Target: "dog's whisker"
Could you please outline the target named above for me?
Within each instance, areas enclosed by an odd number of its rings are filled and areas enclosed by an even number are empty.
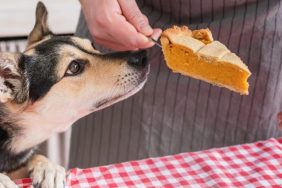
[[[109,78],[113,78],[120,77],[120,75],[112,75],[114,76],[110,76]]]
[[[133,95],[141,89],[145,83],[149,69],[149,65],[144,61],[146,56],[145,51],[135,52],[118,52],[110,54],[103,54],[91,48],[91,44],[90,40],[80,38],[71,36],[57,36],[53,35],[47,24],[47,10],[43,3],[39,1],[36,11],[36,23],[28,38],[26,49],[23,53],[9,53],[1,52],[0,57],[1,69],[3,73],[0,77],[0,102],[2,102],[2,107],[0,111],[3,115],[2,119],[2,125],[0,125],[2,136],[0,146],[3,156],[0,160],[0,168],[3,171],[12,171],[24,168],[23,171],[27,171],[32,178],[34,186],[42,187],[43,184],[47,187],[54,187],[54,181],[62,187],[64,183],[65,171],[62,167],[55,165],[42,156],[37,155],[35,151],[36,146],[49,138],[52,134],[66,131],[74,122],[90,113],[104,108]],[[4,179],[0,180],[0,184],[7,181],[8,177]],[[44,178],[46,175],[53,178]]]
[[[113,88],[110,88],[112,89],[108,91],[106,95],[110,97],[113,96],[114,96],[115,93],[118,89],[117,85],[115,83]]]

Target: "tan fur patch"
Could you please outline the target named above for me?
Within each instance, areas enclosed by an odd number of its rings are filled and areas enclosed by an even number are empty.
[[[5,102],[16,99],[15,100],[20,103],[24,102],[24,100],[26,100],[28,94],[26,85],[27,85],[25,78],[25,77],[19,69],[18,66],[18,61],[20,54],[16,54],[12,53],[3,52],[1,53],[0,54],[0,102],[3,103],[7,103]]]
[[[59,51],[59,62],[56,68],[57,75],[60,79],[49,91],[43,98],[36,102],[28,105],[24,111],[19,114],[20,123],[24,129],[19,137],[12,141],[13,151],[19,152],[38,144],[45,140],[55,133],[64,131],[69,128],[72,124],[80,118],[90,113],[98,110],[130,96],[142,88],[145,82],[147,74],[147,69],[142,70],[133,68],[123,59],[114,59],[102,58],[96,55],[92,55],[84,52],[73,46],[67,45],[63,45]],[[81,74],[74,76],[64,76],[69,64],[76,59],[80,59],[88,62],[85,66],[84,70]],[[81,39],[75,38],[77,44],[94,53],[97,52],[91,49],[91,42]]]

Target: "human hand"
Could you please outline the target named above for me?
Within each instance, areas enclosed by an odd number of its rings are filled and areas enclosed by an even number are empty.
[[[279,127],[282,128],[282,112],[278,113],[278,115]]]
[[[151,37],[157,40],[162,32],[161,29],[152,29],[150,25],[146,16],[142,14],[140,10],[137,5],[135,0],[80,0],[82,8],[90,33],[97,43],[104,46],[112,49],[121,51],[143,49],[148,48],[153,46],[155,44],[147,37]]]

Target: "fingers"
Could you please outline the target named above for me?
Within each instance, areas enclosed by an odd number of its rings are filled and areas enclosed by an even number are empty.
[[[104,46],[111,49],[121,51],[141,49],[151,48],[154,44],[149,38],[150,36],[156,39],[159,37],[161,29],[152,29],[149,24],[147,17],[143,15],[136,4],[135,0],[111,0],[103,1],[95,0],[87,1],[81,0],[82,7],[89,30],[96,43]],[[99,6],[99,9],[95,8]]]
[[[109,37],[103,37],[103,35],[100,39],[99,34],[96,38],[95,36],[95,42],[103,46],[105,46],[113,50],[122,51],[132,50],[136,50],[139,48],[134,48],[130,43],[125,40],[124,39],[121,43],[119,40],[122,36],[121,37],[119,33],[117,33],[112,35],[116,35],[118,37],[107,36]]]
[[[131,44],[126,45],[122,45],[116,41],[110,40],[108,39],[106,40],[98,38],[95,38],[95,42],[103,46],[107,46],[109,48],[113,50],[120,51],[126,51],[130,50],[135,51],[139,49],[145,49],[150,47],[154,45],[156,45],[150,41],[147,46],[145,46],[142,48],[131,48],[133,47],[129,45]],[[155,32],[154,30],[154,34],[150,37],[156,40],[158,40],[160,34],[158,34],[162,32],[157,29],[156,30]]]
[[[122,51],[130,50],[145,49],[153,46],[154,44],[149,38],[142,34],[136,31],[136,29],[129,23],[125,20],[123,16],[122,17],[121,15],[116,17],[117,21],[113,22],[112,27],[108,32],[111,33],[106,36],[105,37],[106,34],[102,35],[98,35],[94,36],[95,39],[97,43],[101,45],[106,46],[112,49]],[[156,40],[159,37],[161,33],[161,29],[154,29],[152,35]],[[118,28],[120,29],[115,29]]]
[[[125,46],[120,44],[120,43],[107,39],[95,38],[95,42],[103,46],[105,46],[113,50],[119,51],[123,51],[132,50],[130,49],[129,48]]]
[[[114,35],[112,37],[116,40],[123,44],[123,46],[125,46],[132,49],[137,48],[147,48],[152,46],[153,45],[149,39],[144,35],[140,33],[135,29],[133,25],[126,21],[124,17],[122,15],[115,18],[117,19],[113,24],[113,30],[110,32]]]
[[[149,24],[148,18],[142,14],[135,0],[118,0],[120,6],[123,14],[129,23],[130,23],[135,27],[137,31],[145,35],[145,36],[149,36],[152,35],[153,31],[153,30]]]
[[[154,40],[158,40],[161,34],[162,34],[162,30],[158,28],[157,29],[153,29],[153,33],[150,37],[154,39]]]
[[[140,46],[135,48],[132,48],[132,46],[129,41],[127,44],[125,44],[121,45],[118,41],[116,41],[108,39],[104,40],[106,39],[97,38],[97,36],[95,39],[96,43],[97,43],[101,45],[106,46],[111,49],[113,50],[122,51],[134,50],[133,51],[140,49],[144,49],[154,46],[152,45],[156,45],[151,41],[147,42],[148,39],[146,39],[146,45],[141,48]],[[158,40],[159,37],[162,31],[159,29],[154,29],[153,33],[154,34],[150,37],[156,40]]]

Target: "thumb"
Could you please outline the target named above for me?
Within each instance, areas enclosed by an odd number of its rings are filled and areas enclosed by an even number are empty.
[[[147,17],[143,15],[138,6],[135,0],[118,0],[119,4],[123,14],[127,20],[129,22],[135,27],[137,31],[147,36],[148,36],[152,35],[153,31],[153,30],[149,24],[148,19]]]

